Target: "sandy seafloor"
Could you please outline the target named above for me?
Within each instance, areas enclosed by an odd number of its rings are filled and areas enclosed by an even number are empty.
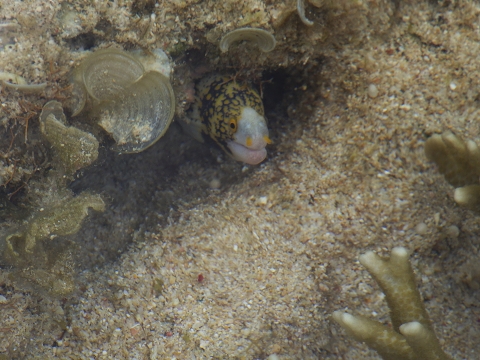
[[[480,349],[479,214],[459,208],[453,201],[453,189],[424,157],[424,141],[429,135],[449,130],[479,143],[480,35],[478,4],[465,2],[422,3],[402,7],[388,34],[371,38],[359,49],[354,44],[339,50],[319,67],[318,80],[292,90],[288,110],[270,121],[272,141],[267,161],[256,167],[242,167],[215,150],[206,150],[173,128],[171,136],[182,148],[184,163],[170,166],[170,176],[154,169],[162,160],[155,155],[163,145],[110,166],[113,180],[99,169],[86,172],[85,178],[99,181],[88,187],[121,197],[108,200],[116,206],[107,219],[95,213],[74,240],[88,244],[90,236],[114,243],[118,232],[136,241],[116,259],[106,258],[104,266],[83,269],[74,298],[55,299],[40,291],[26,291],[12,283],[7,267],[0,270],[0,359],[265,359],[274,353],[281,359],[379,359],[374,352],[348,338],[332,320],[332,311],[343,310],[388,323],[388,309],[379,288],[358,262],[358,256],[370,249],[387,256],[394,245],[408,248],[420,290],[443,348],[456,359],[477,359]],[[86,246],[94,259],[101,257],[102,245]],[[359,78],[347,93],[345,83],[358,74]],[[129,222],[137,210],[140,218]],[[101,184],[100,177],[114,189]]]

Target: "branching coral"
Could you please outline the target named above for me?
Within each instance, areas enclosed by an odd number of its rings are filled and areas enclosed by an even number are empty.
[[[425,145],[425,152],[428,159],[436,163],[440,171],[448,182],[455,187],[454,199],[460,205],[468,207],[473,209],[480,210],[480,150],[475,142],[470,140],[464,141],[449,131],[439,135],[434,135],[428,139]]]
[[[385,326],[380,323],[361,316],[355,316],[339,311],[333,312],[333,318],[346,330],[349,335],[358,341],[364,342],[371,348],[375,350],[386,360],[446,360],[451,358],[443,352],[437,339],[415,283],[414,274],[408,259],[408,252],[404,247],[393,248],[390,259],[383,259],[372,252],[368,252],[360,257],[361,264],[365,266],[384,292],[391,314],[393,329]]]

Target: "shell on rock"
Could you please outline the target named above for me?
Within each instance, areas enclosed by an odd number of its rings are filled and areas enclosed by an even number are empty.
[[[173,91],[167,78],[159,72],[151,71],[146,73],[137,81],[119,93],[109,101],[103,102],[96,108],[100,120],[99,125],[112,135],[116,142],[116,150],[123,153],[133,153],[142,151],[151,145],[164,135],[174,115],[174,96]]]
[[[173,118],[175,107],[175,97],[168,77],[169,67],[162,66],[162,62],[168,62],[168,58],[158,51],[146,56],[115,49],[98,50],[88,56],[74,73],[74,95],[78,100],[74,115],[80,114],[88,98],[92,101],[92,114],[98,119],[98,124],[113,137],[116,142],[115,150],[121,153],[133,153],[140,152],[152,145],[166,132]]]
[[[34,84],[27,84],[26,80],[23,77],[16,74],[0,71],[0,84],[5,87],[27,93],[35,93],[42,92],[46,87],[48,83]]]
[[[234,42],[243,41],[253,42],[253,43],[257,44],[261,51],[265,52],[269,52],[273,50],[276,46],[276,42],[275,38],[272,34],[265,30],[258,28],[240,28],[235,30],[231,31],[222,37],[219,44],[220,50],[223,52],[227,52],[229,48]]]
[[[302,22],[303,23],[308,26],[311,26],[315,23],[307,18],[305,12],[305,7],[304,0],[297,0],[297,11]]]
[[[100,50],[93,53],[83,61],[79,69],[80,80],[83,84],[88,95],[95,101],[105,101],[112,98],[117,94],[132,84],[142,76],[144,72],[144,67],[138,60],[126,52],[115,49],[108,49],[106,50]]]

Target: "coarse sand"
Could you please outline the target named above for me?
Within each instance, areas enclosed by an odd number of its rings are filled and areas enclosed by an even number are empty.
[[[448,130],[479,143],[480,32],[478,4],[469,1],[415,2],[400,7],[388,33],[342,47],[305,69],[313,72],[300,78],[282,99],[285,111],[266,108],[272,140],[267,161],[257,167],[246,167],[185,137],[175,126],[164,143],[178,142],[183,163],[154,168],[162,161],[155,154],[166,147],[161,141],[145,153],[126,158],[110,155],[113,165],[104,165],[115,175],[106,175],[102,166],[85,172],[85,178],[72,186],[102,192],[113,210],[91,216],[74,240],[88,248],[73,298],[54,298],[41,291],[25,291],[13,282],[8,268],[0,268],[0,359],[266,359],[274,353],[281,359],[379,359],[378,355],[364,345],[351,340],[331,318],[332,311],[341,310],[389,323],[388,310],[382,292],[358,261],[359,255],[370,249],[387,256],[394,245],[408,248],[420,291],[444,350],[456,359],[475,359],[480,352],[480,286],[479,273],[480,226],[478,214],[458,207],[453,200],[453,190],[424,155],[424,142],[428,136]],[[121,244],[121,256],[101,253],[121,236],[130,239],[127,245]]]

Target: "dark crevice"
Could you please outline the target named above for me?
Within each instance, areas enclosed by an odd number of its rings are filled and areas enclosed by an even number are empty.
[[[91,32],[87,32],[89,33],[84,33],[69,39],[64,40],[66,41],[66,42],[72,50],[78,51],[83,50],[89,50],[93,48],[97,45],[97,41],[96,36]]]

